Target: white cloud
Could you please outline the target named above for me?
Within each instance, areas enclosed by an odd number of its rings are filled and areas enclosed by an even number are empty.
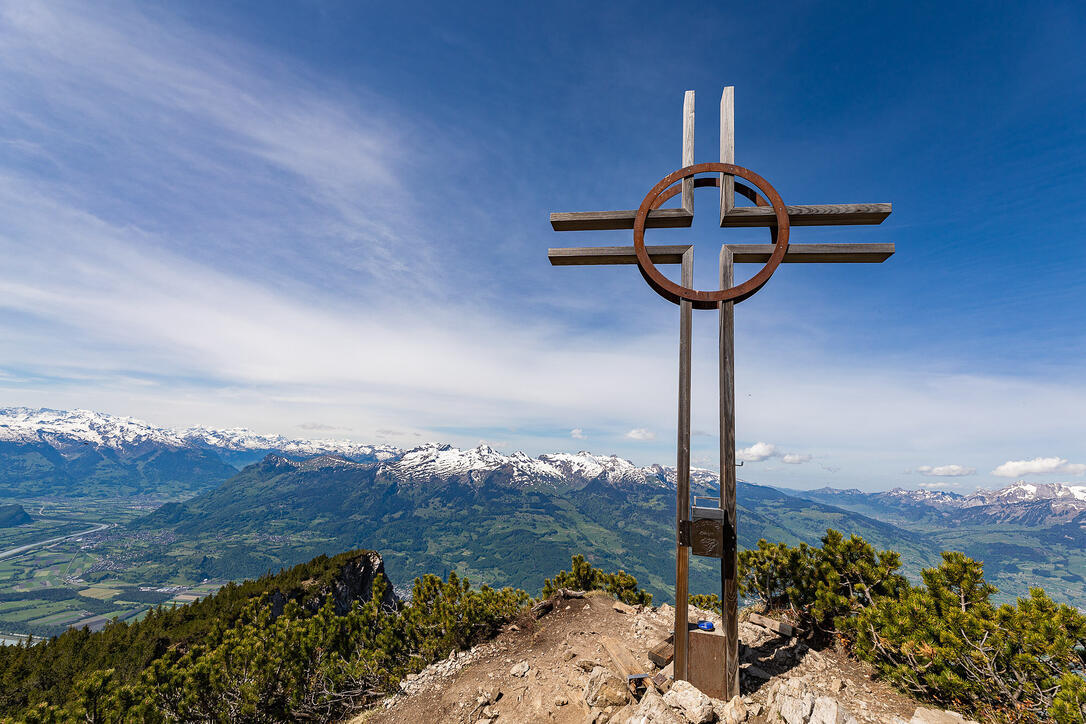
[[[581,428],[575,428],[570,431],[570,438],[582,440],[587,439],[587,435],[583,431]]]
[[[759,441],[747,448],[737,449],[736,456],[738,460],[746,462],[762,462],[771,458],[779,459],[783,463],[794,465],[810,462],[812,458],[811,454],[786,453],[780,450],[773,444]]]
[[[748,462],[760,462],[769,459],[777,454],[776,446],[769,443],[757,442],[749,447],[736,450],[736,458],[741,461]]]
[[[1086,472],[1086,464],[1072,463],[1061,457],[1050,457],[1044,458],[1038,457],[1031,460],[1008,461],[1000,465],[992,471],[992,474],[1000,477],[1017,478],[1029,475],[1065,474],[1080,475]]]
[[[924,476],[945,477],[958,477],[972,475],[976,473],[976,468],[963,466],[956,464],[950,464],[938,466],[919,466],[914,471]]]
[[[653,432],[644,428],[635,428],[626,433],[625,437],[629,439],[640,441],[647,441],[654,440],[656,436],[655,432]]]
[[[499,240],[475,233],[492,200],[432,207],[420,202],[427,192],[447,199],[455,185],[424,177],[451,146],[425,118],[397,117],[404,108],[306,72],[287,55],[264,55],[232,39],[208,37],[181,23],[155,23],[123,6],[10,3],[0,6],[0,99],[6,110],[0,205],[0,399],[12,404],[94,408],[169,425],[251,426],[288,434],[306,419],[351,431],[360,440],[384,433],[468,445],[495,429],[548,429],[554,434],[516,433],[511,444],[536,454],[578,444],[560,432],[569,418],[592,430],[626,430],[647,420],[674,421],[674,315],[627,269],[550,270],[541,254],[547,242],[549,190],[526,183],[527,209],[501,207],[504,220],[524,210],[531,221],[505,229]],[[835,483],[877,487],[921,459],[1005,460],[1006,419],[1016,419],[1016,442],[1028,449],[1059,449],[1076,461],[1086,454],[1080,430],[1068,423],[1086,410],[1086,385],[1077,369],[1066,375],[1001,375],[947,356],[926,357],[889,343],[886,355],[854,354],[846,327],[813,321],[775,288],[744,307],[737,329],[740,439],[802,441],[803,449],[832,452],[835,466],[795,464],[805,457],[762,442],[745,449],[739,459],[784,462],[778,483],[809,481],[845,466]],[[515,315],[494,300],[497,290],[426,265],[438,248],[443,262],[464,255],[470,238],[497,250],[472,262],[496,280],[512,267],[538,269],[538,277],[505,300],[515,305],[531,298]],[[718,378],[716,330],[694,323],[694,400],[713,395]],[[655,445],[631,434],[607,449],[645,463],[671,460],[672,427],[660,421]],[[694,405],[693,430],[717,430],[715,404]],[[440,238],[419,227],[431,216],[472,232]],[[623,294],[622,312],[597,321],[616,289]],[[1082,468],[1059,458],[1054,472],[1081,474]],[[469,135],[453,114],[448,129],[462,138]],[[806,361],[801,376],[785,362],[799,355]],[[76,169],[81,150],[93,158]],[[445,278],[455,294],[440,293]]]

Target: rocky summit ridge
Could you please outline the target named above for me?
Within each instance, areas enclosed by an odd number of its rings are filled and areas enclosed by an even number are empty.
[[[813,647],[795,628],[782,635],[771,622],[742,612],[740,625],[741,695],[727,701],[711,698],[688,682],[672,680],[670,664],[660,669],[648,652],[670,633],[675,609],[669,606],[628,606],[600,592],[561,592],[538,620],[527,614],[508,626],[495,639],[452,655],[401,681],[399,692],[353,720],[350,724],[404,724],[424,721],[439,724],[496,724],[520,722],[555,722],[561,724],[781,724],[969,724],[953,712],[925,708],[873,677],[872,669],[835,649]],[[653,684],[630,688],[626,676],[652,674]],[[721,626],[717,614],[693,608],[691,616]]]

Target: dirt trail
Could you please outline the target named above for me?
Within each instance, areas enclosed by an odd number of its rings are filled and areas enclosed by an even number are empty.
[[[582,599],[565,599],[537,622],[527,615],[509,626],[493,641],[450,657],[402,684],[405,691],[352,720],[351,724],[434,723],[475,724],[479,722],[558,723],[627,722],[635,707],[589,705],[586,701],[586,685],[595,666],[617,670],[600,639],[611,635],[625,646],[645,673],[659,671],[647,658],[648,650],[669,634],[674,610],[669,607],[617,610],[613,598],[595,591]],[[795,694],[798,708],[823,696],[841,704],[842,721],[873,724],[911,719],[918,703],[871,679],[869,668],[831,649],[812,651],[799,639],[784,637],[755,624],[740,623],[743,697],[743,720],[757,724],[770,721],[781,707],[793,705],[785,696]],[[802,722],[820,722],[817,707],[803,716],[787,718]],[[692,721],[683,710],[677,709],[675,722]],[[719,617],[700,611],[701,617],[719,622]]]

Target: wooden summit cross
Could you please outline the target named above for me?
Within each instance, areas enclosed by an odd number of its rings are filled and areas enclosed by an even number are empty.
[[[650,190],[637,210],[590,212],[551,213],[551,225],[555,231],[633,229],[634,246],[548,249],[551,265],[579,265],[636,264],[648,284],[663,297],[680,305],[678,419],[674,679],[709,682],[710,694],[728,699],[739,694],[734,361],[733,306],[759,291],[780,263],[882,262],[894,253],[894,244],[788,244],[791,226],[879,224],[892,212],[890,203],[786,206],[772,186],[755,173],[734,164],[734,90],[730,85],[723,90],[720,108],[720,162],[694,164],[694,91],[685,92],[683,115],[682,168],[664,178]],[[720,477],[719,508],[690,507],[690,409],[691,309],[719,309],[720,401]],[[720,227],[769,227],[772,244],[722,244],[719,260],[720,290],[706,291],[693,290],[693,245],[645,246],[645,228],[690,227],[693,221],[693,189],[706,186],[720,186]],[[721,595],[725,640],[722,671],[691,671],[688,667],[688,567],[691,548],[695,554],[721,558]],[[763,269],[747,281],[735,286],[732,267],[737,263],[764,263]],[[681,284],[674,283],[658,271],[655,264],[681,264]],[[680,208],[660,208],[664,202],[681,193]],[[755,205],[735,206],[736,192]],[[708,172],[714,176],[694,178]]]

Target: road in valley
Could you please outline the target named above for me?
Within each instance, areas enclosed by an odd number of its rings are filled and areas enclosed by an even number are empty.
[[[113,526],[115,524],[103,523],[83,531],[63,536],[56,537],[33,543],[27,544],[4,551],[0,551],[0,560],[18,555],[34,548],[51,544],[65,540],[101,531]]]

